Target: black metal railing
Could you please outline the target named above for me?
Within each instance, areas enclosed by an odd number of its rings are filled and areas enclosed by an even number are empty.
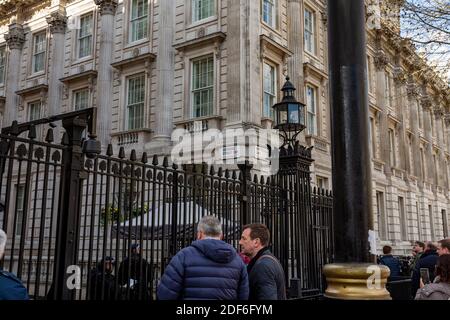
[[[218,216],[223,223],[224,239],[237,249],[243,224],[257,222],[266,223],[271,232],[271,249],[283,265],[288,284],[295,283],[297,294],[291,290],[291,298],[302,296],[301,292],[324,292],[324,282],[321,271],[324,264],[331,262],[333,257],[332,234],[332,194],[328,191],[311,188],[309,167],[312,161],[309,150],[300,148],[281,153],[280,172],[268,178],[251,173],[251,165],[245,162],[232,171],[204,165],[179,167],[169,163],[168,158],[153,156],[150,160],[146,153],[138,155],[134,150],[126,157],[124,148],[116,150],[110,145],[104,154],[87,157],[82,153],[83,133],[91,120],[92,110],[50,119],[54,122],[62,119],[65,132],[61,145],[53,142],[53,126],[48,128],[45,142],[36,141],[33,131],[36,125],[47,125],[46,121],[10,127],[0,135],[0,200],[4,208],[0,215],[0,225],[9,235],[5,258],[0,263],[0,267],[17,274],[27,287],[32,298],[69,299],[154,299],[158,282],[172,256],[196,239],[196,225],[202,216],[209,214]],[[27,138],[18,136],[25,131],[31,132]]]

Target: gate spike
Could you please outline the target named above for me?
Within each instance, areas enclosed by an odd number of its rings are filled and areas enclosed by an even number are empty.
[[[107,147],[106,155],[110,157],[113,155],[113,147],[111,143],[109,143]]]
[[[15,120],[12,122],[11,129],[11,134],[15,136],[19,135],[18,124],[17,120]]]
[[[220,177],[224,176],[223,175],[223,169],[220,167],[219,167],[217,175]]]
[[[237,176],[236,178],[236,171],[233,171],[232,174],[232,179],[235,180],[236,180]]]
[[[120,147],[119,151],[119,155],[117,156],[121,159],[124,159],[125,157],[125,152],[123,147]]]
[[[172,165],[172,169],[174,170],[178,170],[178,165],[174,162]]]
[[[53,129],[51,128],[50,127],[47,131],[46,137],[45,140],[46,142],[50,143],[54,141]]]
[[[263,185],[264,183],[264,177],[265,176],[261,175],[260,180],[260,184]]]
[[[28,132],[28,138],[30,139],[34,139],[32,140],[36,139],[37,136],[36,131],[36,127],[34,125],[30,125],[30,128]]]
[[[156,154],[153,156],[152,165],[158,165],[158,158]]]
[[[207,165],[206,164],[202,164],[201,171],[202,174],[205,175],[207,174]]]
[[[211,166],[210,169],[210,175],[213,176],[215,175],[215,171],[214,166]]]
[[[225,172],[225,178],[227,178],[228,180],[229,176],[229,169],[226,169]]]
[[[68,146],[70,142],[69,139],[67,132],[63,132],[65,133],[63,134],[61,144],[67,146]]]
[[[142,155],[141,162],[145,164],[149,161],[148,160],[147,154],[145,151]]]
[[[134,162],[137,160],[136,152],[134,148],[133,150],[132,148],[130,156],[130,160]]]
[[[167,168],[168,166],[168,160],[167,156],[164,156],[163,161],[163,165],[162,163],[163,167]]]
[[[257,184],[258,183],[258,179],[257,174],[254,174],[254,183]]]

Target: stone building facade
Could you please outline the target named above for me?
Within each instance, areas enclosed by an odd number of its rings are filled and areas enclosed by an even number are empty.
[[[306,104],[307,129],[300,138],[305,145],[314,146],[313,183],[322,188],[331,188],[331,152],[326,0],[258,0],[252,1],[216,0],[23,0],[1,0],[0,5],[0,106],[2,125],[6,126],[16,119],[21,122],[92,106],[97,108],[97,133],[104,147],[109,143],[149,154],[169,154],[172,146],[171,134],[175,128],[191,129],[200,122],[202,128],[268,128],[272,124],[270,107],[280,99],[280,89],[287,74],[297,89],[297,98]],[[381,19],[378,23],[370,24],[370,9],[374,7],[368,1],[367,60],[370,113],[370,147],[372,152],[373,214],[380,245],[392,244],[398,253],[407,253],[413,240],[435,240],[448,236],[449,223],[450,101],[448,86],[435,75],[418,56],[410,42],[399,39],[399,23],[394,19]],[[397,11],[401,1],[389,3],[390,11]],[[386,5],[381,1],[380,12],[386,12]]]

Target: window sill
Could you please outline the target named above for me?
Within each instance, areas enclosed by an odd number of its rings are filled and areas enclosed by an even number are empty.
[[[36,73],[33,73],[27,76],[27,80],[30,80],[44,76],[45,76],[45,71],[40,71]]]
[[[147,38],[143,38],[145,39],[142,39],[129,43],[123,47],[124,50],[139,46],[144,44],[148,44],[149,43],[149,39]]]
[[[174,48],[178,51],[183,51],[188,50],[194,47],[199,46],[205,43],[212,43],[219,42],[219,43],[223,42],[226,38],[226,34],[220,31],[219,32],[215,32],[192,40],[185,41],[181,43],[174,44]]]
[[[212,128],[216,129],[220,129],[220,124],[223,119],[223,117],[219,115],[213,115],[207,116],[197,118],[193,118],[174,122],[174,125],[179,129],[184,129],[190,132],[199,131],[205,131]]]
[[[140,128],[142,129],[129,130],[113,133],[111,135],[112,139],[116,142],[118,146],[122,146],[138,144],[143,144],[149,141],[151,133],[153,133],[153,130],[146,128]]]
[[[217,15],[196,21],[186,25],[185,30],[186,31],[190,31],[190,30],[203,25],[206,24],[216,21],[218,18],[218,16]]]
[[[74,60],[72,62],[72,66],[75,66],[79,64],[85,63],[89,61],[93,60],[93,56],[91,55],[88,56]]]
[[[283,37],[277,25],[273,26],[272,26],[267,23],[262,19],[260,19],[260,21],[261,25],[267,29],[269,30],[267,31],[274,32],[277,36],[282,37]]]

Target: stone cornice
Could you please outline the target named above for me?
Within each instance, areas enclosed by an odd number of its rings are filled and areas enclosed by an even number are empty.
[[[423,95],[420,101],[423,109],[425,110],[423,111],[431,111],[432,102],[431,98],[427,95]]]
[[[374,63],[376,70],[381,71],[387,66],[388,62],[389,61],[387,56],[383,50],[377,50],[374,56]]]
[[[9,26],[9,31],[8,33],[4,35],[4,37],[10,49],[22,49],[23,45],[25,41],[25,37],[23,27],[22,25],[15,23],[14,23]]]
[[[414,83],[410,82],[408,84],[407,82],[406,89],[408,97],[410,97],[417,96],[418,92],[417,86]]]
[[[114,15],[116,11],[118,3],[118,1],[116,0],[95,0],[95,4],[99,7],[101,15],[105,15],[107,14]]]
[[[62,13],[58,11],[54,11],[56,12],[52,12],[46,19],[47,23],[49,24],[51,33],[65,33],[65,31],[67,24],[67,17]]]

